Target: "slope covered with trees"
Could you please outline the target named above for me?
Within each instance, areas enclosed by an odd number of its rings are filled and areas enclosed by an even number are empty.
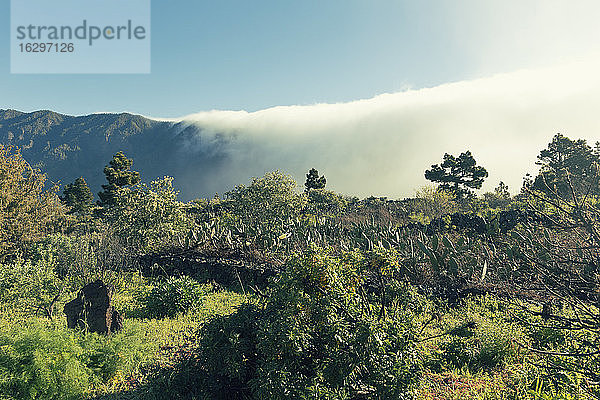
[[[222,155],[211,150],[207,153],[190,150],[190,143],[196,143],[198,136],[197,128],[185,124],[152,120],[138,115],[126,114],[95,114],[83,116],[70,116],[48,111],[40,111],[25,113],[13,110],[0,110],[0,143],[17,147],[31,166],[44,171],[49,182],[65,184],[74,182],[78,177],[83,176],[94,195],[105,182],[103,168],[107,160],[119,151],[123,151],[135,160],[135,167],[150,179],[160,178],[166,175],[177,177],[180,189],[184,191],[183,196],[189,199],[197,195],[198,190],[206,185],[207,177],[200,175],[190,176],[190,171],[202,170],[220,165]]]

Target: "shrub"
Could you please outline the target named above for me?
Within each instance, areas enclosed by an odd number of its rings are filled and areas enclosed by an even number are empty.
[[[7,311],[52,317],[57,301],[66,296],[62,295],[71,291],[73,285],[69,279],[62,279],[57,275],[52,260],[45,259],[37,262],[18,260],[9,264],[0,264],[0,303],[3,309]]]
[[[39,239],[48,233],[53,231],[64,217],[65,211],[56,193],[57,187],[45,190],[46,176],[32,168],[22,156],[19,150],[11,146],[0,144],[0,261],[11,259],[20,254],[28,243]]]
[[[412,292],[392,278],[393,272],[387,270],[393,263],[381,262],[381,256],[372,260],[357,253],[350,253],[338,258],[314,250],[290,259],[283,273],[273,282],[272,291],[263,308],[251,306],[243,307],[230,316],[214,321],[203,329],[199,349],[198,381],[206,383],[204,395],[208,398],[267,398],[274,399],[297,398],[401,398],[408,393],[418,374],[419,368],[414,342],[413,315],[409,308],[418,302]],[[371,286],[367,293],[366,285],[376,269],[384,286]]]
[[[145,342],[142,332],[128,327],[121,333],[110,337],[68,329],[58,324],[43,324],[38,320],[30,320],[0,331],[0,393],[10,399],[79,399],[103,386],[119,375],[127,375],[136,372],[142,364],[148,360],[154,350],[154,343]]]
[[[413,209],[410,218],[415,221],[427,224],[434,220],[442,218],[444,216],[457,212],[459,207],[453,194],[447,191],[441,190],[437,190],[433,187],[429,186],[425,186],[416,192],[415,200],[413,203]]]
[[[146,184],[140,184],[131,188],[121,189],[111,196],[113,204],[104,212],[104,216],[114,233],[118,237],[128,250],[135,254],[145,254],[160,251],[174,245],[189,232],[192,224],[186,213],[185,205],[177,200],[178,193],[172,186],[173,177],[165,177]]]
[[[254,178],[250,186],[240,185],[225,194],[228,201],[228,206],[235,218],[247,224],[255,230],[265,232],[281,232],[281,223],[299,215],[306,201],[305,197],[297,193],[297,183],[290,177],[278,171],[267,173],[263,178]]]
[[[170,277],[164,280],[154,287],[147,296],[145,300],[147,316],[152,318],[173,317],[179,313],[183,313],[198,306],[204,296],[209,290],[207,285],[202,285],[190,277],[183,276],[181,277]]]
[[[308,202],[306,211],[309,213],[313,213],[317,215],[323,215],[338,216],[346,209],[348,201],[338,194],[334,192],[323,189],[308,189],[306,192]]]

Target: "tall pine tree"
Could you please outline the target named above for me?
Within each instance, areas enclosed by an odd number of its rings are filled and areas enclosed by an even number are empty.
[[[315,189],[324,189],[326,185],[326,180],[325,176],[319,176],[318,170],[312,168],[306,176],[306,180],[305,185],[306,190]]]
[[[115,204],[118,192],[123,188],[134,185],[140,182],[140,173],[130,169],[133,163],[133,160],[126,157],[123,152],[120,151],[115,154],[109,164],[103,169],[108,183],[102,186],[103,191],[98,194],[100,198],[99,205],[104,208],[109,207]]]
[[[431,169],[425,171],[425,178],[429,180],[440,184],[438,189],[446,190],[453,193],[459,200],[472,197],[473,193],[471,189],[478,189],[482,186],[484,179],[488,177],[488,172],[484,167],[476,165],[476,161],[469,150],[462,153],[457,157],[447,153],[443,156],[443,163],[432,165]]]
[[[84,178],[79,176],[72,184],[67,184],[63,190],[63,195],[61,199],[65,205],[67,205],[70,209],[69,213],[72,213],[80,215],[85,215],[90,213],[92,207],[93,195]]]

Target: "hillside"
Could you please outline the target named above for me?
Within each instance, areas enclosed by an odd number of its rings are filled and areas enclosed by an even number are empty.
[[[177,188],[181,190],[182,197],[187,199],[207,194],[214,193],[214,189],[204,184],[206,173],[200,175],[199,171],[207,172],[207,166],[216,166],[218,157],[213,153],[203,153],[200,146],[196,146],[192,152],[187,145],[197,129],[178,123],[155,121],[141,116],[124,113],[118,114],[105,113],[82,116],[69,116],[46,110],[29,113],[25,113],[14,110],[0,110],[0,143],[12,145],[20,147],[25,158],[30,164],[46,173],[51,182],[69,183],[80,176],[84,177],[93,191],[98,192],[104,180],[102,170],[114,153],[121,150],[134,160],[134,169],[141,172],[143,180],[148,181],[166,175],[175,176]]]

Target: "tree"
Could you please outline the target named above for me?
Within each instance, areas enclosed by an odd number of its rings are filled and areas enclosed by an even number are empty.
[[[56,188],[44,189],[46,179],[45,175],[32,168],[22,156],[19,149],[13,147],[0,144],[0,261],[17,255],[24,247],[28,243],[39,239],[56,228],[59,221],[64,215],[64,210],[56,194]]]
[[[123,152],[120,151],[115,154],[109,164],[110,165],[105,166],[104,171],[108,184],[102,186],[103,192],[98,193],[100,200],[97,204],[103,207],[109,207],[115,204],[118,193],[120,190],[128,186],[133,186],[140,182],[140,173],[130,169],[133,163],[133,160],[126,157]]]
[[[530,321],[530,328],[537,329],[541,328],[564,340],[563,351],[556,351],[543,341],[534,342],[529,350],[543,356],[544,362],[539,365],[547,369],[547,373],[562,377],[572,373],[577,374],[577,387],[589,391],[593,398],[600,398],[600,354],[599,350],[600,336],[600,315],[597,310],[600,305],[600,207],[596,199],[590,198],[586,192],[570,191],[570,197],[557,193],[525,189],[528,212],[536,217],[516,226],[515,234],[505,246],[506,260],[511,260],[514,273],[528,275],[510,280],[520,286],[519,292],[524,293],[536,290],[535,300],[524,303],[530,314],[537,318]],[[597,179],[600,171],[594,172]]]
[[[571,186],[577,193],[583,193],[589,190],[594,194],[598,194],[598,181],[594,169],[594,164],[600,162],[600,146],[593,150],[584,139],[572,140],[558,133],[553,138],[548,147],[540,152],[537,164],[541,166],[540,171],[533,183],[533,188],[546,193],[555,193],[562,197],[571,197]]]
[[[61,198],[64,204],[70,208],[70,213],[74,213],[80,215],[84,215],[89,214],[92,206],[93,196],[91,191],[83,177],[79,177],[72,183],[66,185],[63,191],[63,195]]]
[[[504,199],[510,199],[510,194],[508,186],[502,181],[501,180],[499,184],[494,190],[495,194]]]
[[[500,181],[499,185],[495,188],[493,192],[484,193],[483,198],[490,208],[497,209],[502,209],[506,207],[510,204],[511,200],[511,196],[507,186],[504,182]]]
[[[326,180],[325,176],[319,176],[318,170],[312,167],[306,176],[307,178],[305,184],[306,190],[315,189],[324,189],[326,185]]]
[[[431,186],[425,186],[416,191],[415,200],[412,204],[412,208],[411,219],[423,223],[429,223],[433,220],[441,218],[446,215],[452,214],[458,211],[459,208],[452,194],[444,190],[437,190]]]
[[[450,191],[460,200],[466,198],[472,197],[473,193],[471,189],[480,189],[485,178],[488,177],[488,172],[484,167],[476,165],[476,161],[469,150],[456,157],[446,153],[441,164],[432,165],[431,169],[425,171],[425,178],[433,182],[440,183],[438,189]]]
[[[129,250],[134,254],[145,254],[161,250],[175,244],[176,240],[187,234],[192,227],[192,222],[186,213],[185,205],[177,200],[177,192],[172,185],[173,178],[165,177],[146,184],[140,184],[130,190],[122,190],[116,193],[113,205],[105,211],[104,218],[110,225],[112,234],[120,240],[125,249]]]
[[[248,228],[262,233],[273,232],[283,233],[283,223],[297,217],[305,206],[306,198],[297,193],[297,183],[289,176],[277,171],[266,173],[262,178],[254,178],[249,186],[240,185],[225,194],[227,206],[231,212],[231,216],[241,222],[247,224]]]

